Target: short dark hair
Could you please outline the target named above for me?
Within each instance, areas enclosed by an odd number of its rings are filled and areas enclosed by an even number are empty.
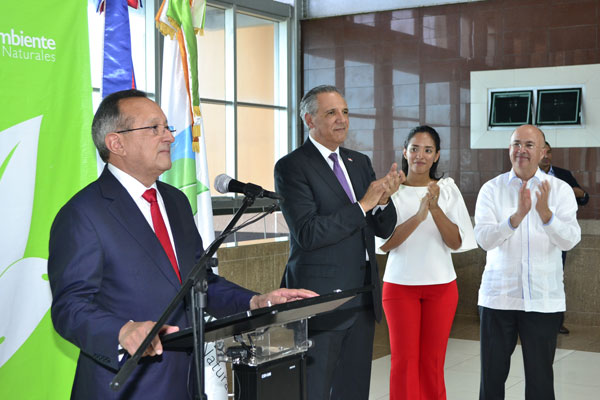
[[[414,128],[410,131],[404,143],[404,148],[407,149],[411,139],[418,133],[427,133],[431,137],[435,144],[436,153],[440,151],[440,145],[441,141],[439,135],[435,129],[431,127],[426,125],[422,125]],[[429,176],[431,179],[438,180],[444,175],[438,176],[436,175],[437,171],[437,167],[439,163],[439,157],[438,160],[434,162],[429,172]],[[402,169],[406,176],[408,176],[408,162],[406,158],[402,156]]]
[[[108,133],[121,129],[129,129],[127,118],[122,117],[119,107],[119,103],[122,99],[140,97],[147,98],[147,94],[142,91],[134,89],[129,89],[112,93],[103,99],[98,108],[94,116],[92,124],[92,138],[100,156],[103,161],[107,163],[110,153],[105,143],[105,138]]]
[[[307,113],[314,117],[318,109],[317,100],[317,95],[323,93],[330,93],[334,92],[339,94],[343,99],[344,95],[334,86],[330,85],[321,85],[315,87],[307,92],[303,97],[300,103],[299,108],[300,116],[307,128],[308,126],[306,122],[305,117]]]

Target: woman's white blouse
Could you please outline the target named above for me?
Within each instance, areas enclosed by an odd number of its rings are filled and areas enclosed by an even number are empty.
[[[458,226],[461,239],[461,247],[455,251],[451,250],[443,241],[440,233],[430,213],[427,217],[401,245],[393,249],[389,253],[383,280],[391,283],[407,285],[421,285],[442,284],[450,282],[456,279],[456,274],[452,263],[451,252],[461,252],[473,249],[477,247],[470,218],[460,191],[451,177],[438,180],[440,191],[438,204],[450,221]],[[391,198],[396,209],[397,217],[397,226],[414,216],[419,208],[420,202],[427,192],[427,186],[415,187],[401,185]],[[388,239],[377,238],[377,248],[381,247]]]

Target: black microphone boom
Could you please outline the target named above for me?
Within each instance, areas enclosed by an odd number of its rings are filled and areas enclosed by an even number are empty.
[[[232,178],[225,174],[219,174],[214,181],[214,187],[218,192],[223,194],[231,192],[244,194],[246,196],[256,198],[271,198],[271,199],[283,201],[283,197],[277,193],[266,190],[259,186],[251,183],[243,183]]]

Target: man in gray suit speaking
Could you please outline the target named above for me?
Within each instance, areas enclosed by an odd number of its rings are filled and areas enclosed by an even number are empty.
[[[374,330],[374,322],[381,319],[381,290],[375,254],[374,236],[388,237],[393,231],[396,221],[396,212],[393,204],[388,202],[390,195],[396,191],[404,176],[394,163],[386,176],[377,181],[369,158],[361,153],[340,147],[346,138],[349,126],[348,107],[341,93],[334,86],[319,86],[306,93],[300,104],[301,116],[309,130],[309,139],[300,147],[278,161],[275,167],[275,189],[286,199],[280,206],[290,230],[290,255],[283,280],[284,287],[293,288],[303,287],[324,294],[337,289],[350,289],[372,284],[373,291],[358,296],[333,313],[309,320],[309,334],[314,346],[308,350],[307,371],[308,399],[368,399]]]

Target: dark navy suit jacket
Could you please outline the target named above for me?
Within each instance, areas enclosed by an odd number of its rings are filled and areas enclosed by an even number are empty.
[[[575,178],[569,170],[558,167],[552,165],[552,169],[554,173],[555,177],[559,178],[567,183],[572,187],[576,187],[582,189],[578,183]],[[586,205],[589,201],[589,194],[584,191],[585,195],[581,197],[576,198],[578,205]]]
[[[82,399],[188,399],[188,376],[192,359],[187,353],[165,352],[160,356],[144,358],[120,392],[114,392],[108,387],[120,366],[118,360],[118,334],[121,327],[130,320],[139,321],[156,320],[181,286],[169,260],[152,229],[127,191],[109,171],[106,167],[99,179],[80,191],[60,210],[51,228],[49,250],[48,273],[53,296],[51,314],[55,328],[60,335],[81,349],[71,398]],[[157,186],[163,198],[172,232],[182,279],[186,277],[203,250],[202,241],[195,225],[190,205],[184,194],[172,186],[157,181]],[[248,309],[250,299],[253,293],[209,272],[208,312],[218,318]],[[167,323],[182,328],[189,326],[185,303],[181,304]]]
[[[328,163],[309,139],[303,145],[277,162],[275,169],[275,190],[285,198],[280,207],[290,230],[290,254],[282,284],[287,287],[311,289],[320,294],[330,293],[336,289],[350,289],[360,287],[369,282],[375,287],[370,295],[357,298],[332,314],[311,320],[311,326],[316,329],[345,329],[354,321],[343,312],[361,304],[371,304],[376,320],[381,320],[381,288],[376,260],[374,236],[389,237],[396,225],[396,211],[391,201],[385,209],[375,214],[369,212],[364,216],[357,202],[352,204]],[[340,156],[348,172],[357,200],[363,197],[375,176],[370,159],[361,153],[340,147]],[[370,271],[365,271],[365,260],[368,252],[370,263]]]

